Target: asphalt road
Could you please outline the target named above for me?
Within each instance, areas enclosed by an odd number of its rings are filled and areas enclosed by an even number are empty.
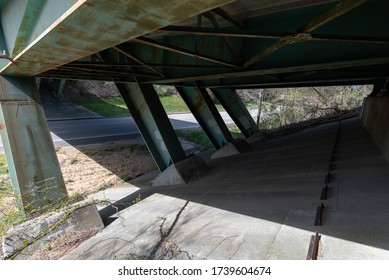
[[[119,117],[114,118],[98,118],[71,120],[58,120],[48,121],[49,126],[54,144],[58,147],[70,145],[74,146],[79,145],[101,143],[109,141],[131,139],[139,137],[140,135],[139,131],[132,117]],[[199,127],[199,126],[195,119],[190,118],[187,114],[182,114],[182,116],[178,115],[170,116],[170,121],[175,129],[194,128]]]
[[[140,134],[135,124],[134,120],[130,117],[116,117],[114,118],[89,118],[75,119],[49,120],[48,123],[53,141],[56,147],[61,147],[71,145],[73,146],[80,145],[102,143],[110,141],[138,138]],[[189,113],[183,114],[173,114],[168,116],[172,124],[175,129],[193,128],[200,127],[193,115]],[[231,123],[232,121],[228,114],[225,112],[221,112],[221,115],[226,123]],[[3,151],[2,143],[0,140],[0,151]]]

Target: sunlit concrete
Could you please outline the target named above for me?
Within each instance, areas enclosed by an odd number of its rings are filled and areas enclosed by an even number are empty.
[[[250,151],[233,157],[209,161],[212,168],[206,177],[183,186],[154,188],[138,185],[139,190],[128,197],[128,201],[141,194],[141,201],[118,213],[116,220],[97,235],[66,256],[65,259],[121,259],[144,258],[207,259],[306,259],[311,236],[317,231],[321,234],[322,246],[319,259],[389,259],[389,226],[386,222],[389,218],[389,165],[357,118],[342,122],[338,149],[334,160],[335,168],[330,179],[328,200],[319,201],[339,123],[327,124],[287,136],[275,138],[252,144]],[[322,226],[314,226],[316,209],[323,202],[328,210]]]

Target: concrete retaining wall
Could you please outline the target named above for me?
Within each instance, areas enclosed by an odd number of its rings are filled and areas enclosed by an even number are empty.
[[[367,97],[364,101],[364,103],[360,117],[365,127],[380,149],[389,162],[389,96],[383,96],[381,97]]]

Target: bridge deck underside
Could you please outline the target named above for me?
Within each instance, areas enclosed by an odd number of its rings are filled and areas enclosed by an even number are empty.
[[[117,82],[134,82],[158,84],[173,84],[177,86],[194,86],[194,81],[198,87],[227,87],[231,88],[254,87],[284,87],[288,86],[375,83],[387,79],[389,67],[389,19],[386,14],[389,7],[389,2],[384,0],[333,1],[281,0],[270,4],[248,0],[215,0],[205,5],[184,2],[180,5],[173,1],[168,5],[153,7],[145,4],[139,17],[134,16],[140,8],[129,1],[122,5],[106,5],[101,1],[79,1],[65,12],[66,18],[50,28],[45,35],[15,56],[15,64],[10,63],[2,69],[2,74],[71,79],[113,80]],[[101,54],[108,51],[118,57],[113,61],[102,60]],[[177,6],[177,11],[168,8]],[[126,10],[126,17],[120,16]]]

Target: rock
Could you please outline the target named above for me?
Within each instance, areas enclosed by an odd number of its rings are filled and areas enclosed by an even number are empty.
[[[9,230],[3,238],[2,247],[4,258],[9,258],[13,256],[17,259],[21,260],[26,259],[58,237],[66,233],[92,229],[102,229],[104,226],[95,204],[94,205],[91,200],[75,204],[59,210],[27,221]]]

